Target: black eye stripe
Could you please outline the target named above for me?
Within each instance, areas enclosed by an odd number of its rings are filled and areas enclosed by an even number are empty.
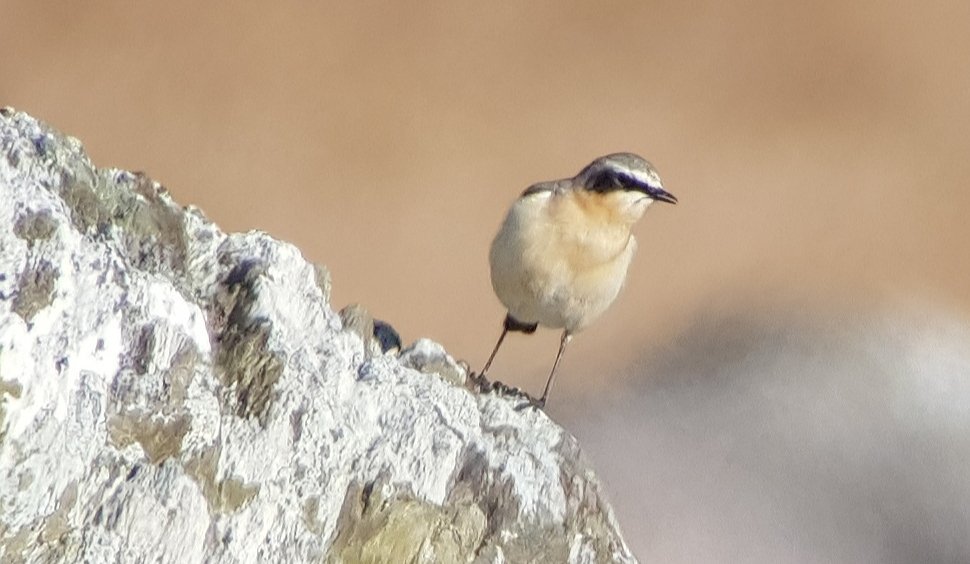
[[[611,170],[605,170],[596,174],[591,180],[588,185],[589,190],[601,192],[616,190],[625,190],[634,189],[641,184],[635,178],[628,174]]]
[[[620,185],[626,188],[629,188],[637,185],[639,183],[631,176],[623,173],[617,175]]]

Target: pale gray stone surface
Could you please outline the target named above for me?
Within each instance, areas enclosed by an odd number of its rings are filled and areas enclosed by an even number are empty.
[[[161,186],[139,173],[93,168],[78,142],[19,112],[0,110],[0,562],[292,562],[634,562],[575,439],[538,410],[514,410],[521,400],[473,392],[460,385],[467,374],[438,344],[422,341],[398,355],[366,352],[360,334],[346,329],[329,304],[330,275],[305,260],[297,249],[261,233],[224,234],[197,210],[176,205]]]

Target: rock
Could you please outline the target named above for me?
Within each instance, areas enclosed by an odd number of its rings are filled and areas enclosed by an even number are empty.
[[[465,386],[468,373],[467,367],[461,365],[446,352],[443,346],[429,339],[421,338],[401,353],[400,360],[401,364],[427,374],[434,374],[454,385]]]
[[[374,329],[373,336],[383,354],[400,354],[402,343],[399,333],[388,323],[379,319],[374,319]]]
[[[351,304],[340,310],[339,315],[345,330],[351,330],[363,340],[366,358],[384,354],[399,354],[401,347],[401,337],[389,323],[373,318],[367,310],[359,304]]]
[[[344,326],[329,304],[330,274],[304,260],[297,249],[259,232],[226,235],[195,209],[178,206],[160,185],[141,174],[92,167],[79,142],[7,107],[0,112],[0,559],[4,562],[90,561],[217,562],[634,562],[576,440],[537,409],[515,410],[518,401],[493,394],[476,394],[460,385],[466,372],[437,344],[422,340],[401,355],[369,353],[361,336]]]

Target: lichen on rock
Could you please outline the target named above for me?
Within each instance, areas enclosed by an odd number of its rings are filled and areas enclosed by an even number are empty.
[[[267,269],[256,261],[241,261],[219,283],[209,318],[213,330],[212,339],[216,346],[215,368],[226,387],[234,391],[235,401],[233,405],[234,412],[241,417],[256,417],[264,424],[274,396],[274,388],[283,370],[283,359],[269,347],[269,339],[272,329],[272,322],[252,311],[258,305],[259,279]]]
[[[34,264],[29,264],[18,275],[16,292],[11,302],[11,310],[21,317],[25,322],[29,323],[39,311],[51,304],[53,299],[53,294],[58,273],[55,267],[49,261],[41,260]]]
[[[224,234],[197,210],[178,206],[163,187],[142,174],[93,167],[79,143],[21,112],[0,109],[0,562],[92,561],[223,562],[312,561],[345,562],[634,562],[576,440],[538,410],[517,410],[517,400],[465,388],[466,369],[438,344],[424,338],[405,348],[389,324],[375,321],[363,308],[346,310],[343,319],[331,308],[329,271],[306,261],[295,248],[261,233]]]
[[[408,493],[406,488],[395,488],[380,477],[366,484],[353,484],[348,490],[341,518],[342,527],[332,545],[327,561],[331,563],[360,562],[379,564],[392,564],[400,562],[455,562],[468,561],[470,555],[477,555],[486,534],[486,517],[478,506],[469,500],[441,505],[417,499]]]

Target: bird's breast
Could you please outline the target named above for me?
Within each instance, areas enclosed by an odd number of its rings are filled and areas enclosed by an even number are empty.
[[[612,303],[622,286],[636,246],[628,225],[609,221],[608,215],[591,213],[575,201],[557,199],[555,195],[544,193],[522,198],[513,205],[492,245],[490,259],[493,288],[512,316],[523,322],[537,322],[550,327],[565,327],[576,331],[589,323]]]

